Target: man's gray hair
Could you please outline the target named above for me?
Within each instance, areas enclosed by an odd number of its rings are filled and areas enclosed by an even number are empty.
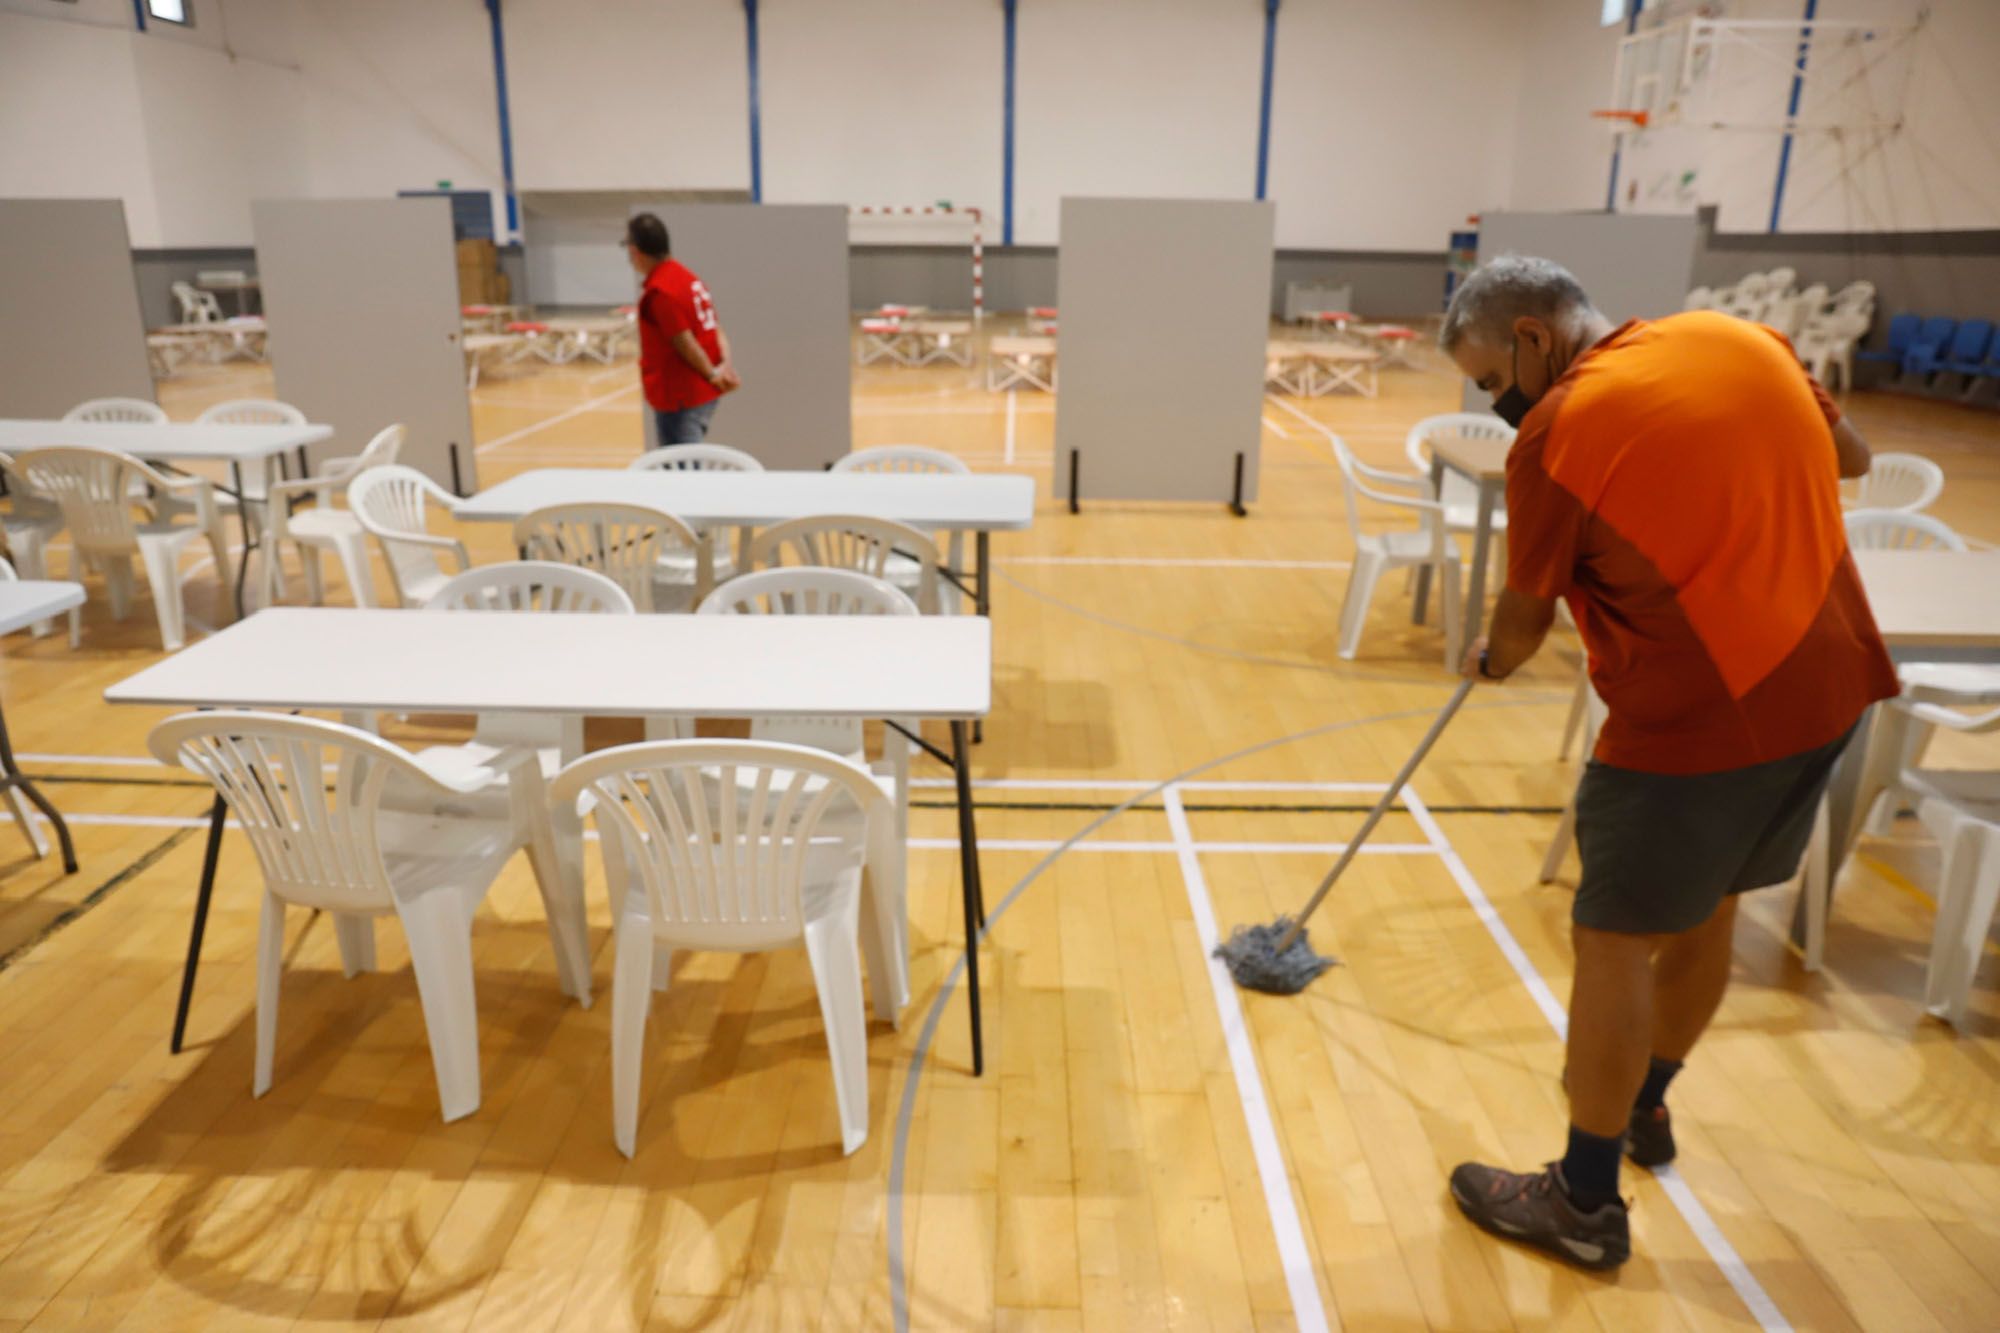
[[[1596,311],[1578,279],[1561,266],[1547,259],[1510,254],[1490,260],[1470,275],[1454,294],[1440,329],[1439,346],[1449,355],[1467,339],[1497,346],[1511,340],[1514,321],[1524,316],[1539,319],[1553,329],[1571,334]]]

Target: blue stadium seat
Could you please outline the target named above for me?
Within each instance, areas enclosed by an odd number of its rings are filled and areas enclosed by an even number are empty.
[[[1943,358],[1943,368],[1965,375],[1987,374],[1984,364],[1993,342],[1995,327],[1993,320],[1972,319],[1961,324]]]
[[[1882,362],[1900,365],[1909,349],[1917,340],[1923,325],[1922,317],[1913,313],[1904,312],[1896,315],[1889,321],[1886,348],[1880,351],[1857,351],[1856,360]]]
[[[1905,355],[1901,366],[1904,381],[1928,376],[1940,368],[1945,352],[1957,329],[1957,321],[1949,317],[1938,316],[1924,321],[1918,334]]]

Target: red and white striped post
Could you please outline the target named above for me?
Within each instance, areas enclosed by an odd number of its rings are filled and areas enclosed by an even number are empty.
[[[961,216],[969,218],[971,223],[972,296],[972,311],[975,323],[983,321],[983,212],[975,207],[860,206],[853,209],[856,213],[873,216]]]

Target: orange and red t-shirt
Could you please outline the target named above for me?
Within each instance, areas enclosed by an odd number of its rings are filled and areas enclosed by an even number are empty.
[[[1610,709],[1595,755],[1607,764],[1665,774],[1699,774],[1765,763],[1826,744],[1842,736],[1870,703],[1897,694],[1897,681],[1845,542],[1832,428],[1840,413],[1775,330],[1714,312],[1694,312],[1622,325],[1577,360],[1525,418],[1507,462],[1509,585],[1521,594],[1568,600],[1588,652],[1592,684]]]

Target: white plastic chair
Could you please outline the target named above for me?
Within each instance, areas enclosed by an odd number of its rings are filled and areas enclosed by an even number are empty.
[[[373,918],[393,913],[403,922],[425,1020],[444,1120],[453,1121],[476,1111],[481,1098],[471,934],[472,915],[516,846],[508,822],[449,811],[467,789],[430,773],[404,750],[358,729],[315,719],[255,713],[205,712],[171,717],[153,730],[148,745],[162,763],[186,768],[209,780],[224,797],[252,846],[265,880],[259,936],[254,1094],[261,1097],[271,1086],[286,908],[296,905],[332,913],[347,975],[374,968]],[[391,783],[428,793],[438,809],[422,812],[392,809],[383,802]]]
[[[971,475],[970,465],[951,453],[921,445],[886,445],[853,451],[837,460],[830,469],[835,472],[893,473],[917,475]],[[904,556],[892,556],[885,575],[887,581],[913,598],[918,595],[922,574],[914,561]],[[945,544],[945,566],[955,578],[964,578],[964,532],[955,530],[948,532]],[[948,591],[940,587],[941,609],[946,614],[957,613],[962,595],[956,585]]]
[[[22,578],[40,580],[49,578],[46,555],[49,541],[64,528],[63,514],[55,501],[36,492],[10,456],[0,453],[0,478],[5,480],[7,506],[0,510],[0,530]],[[73,608],[69,614],[71,647],[80,645],[80,611]],[[53,621],[43,620],[31,625],[32,636],[43,637],[52,631]],[[81,572],[72,564],[72,578],[77,578]]]
[[[1874,455],[1869,472],[1861,477],[1843,483],[1843,501],[1857,510],[1890,511],[1917,513],[1927,509],[1941,493],[1945,482],[1944,470],[1930,459],[1910,453],[1882,453]]]
[[[452,508],[454,498],[420,471],[402,464],[381,464],[360,472],[347,486],[348,509],[364,531],[375,538],[388,566],[392,585],[403,607],[421,606],[454,575],[472,567],[465,546],[456,539],[428,532],[426,499]]]
[[[1465,438],[1512,441],[1516,431],[1491,413],[1462,412],[1435,415],[1416,422],[1406,437],[1406,454],[1416,471],[1428,482],[1432,469],[1431,440],[1441,436],[1457,436]],[[1470,534],[1476,531],[1479,488],[1473,481],[1452,470],[1445,469],[1442,492],[1434,497],[1442,501],[1448,531]],[[1504,504],[1496,505],[1491,516],[1491,532],[1503,537],[1507,526]]]
[[[65,412],[63,422],[86,423],[119,423],[166,424],[169,420],[167,413],[157,404],[147,400],[123,397],[109,397],[87,400]]]
[[[1694,311],[1710,309],[1716,304],[1716,292],[1708,286],[1696,286],[1687,293],[1682,310],[1687,311]]]
[[[165,648],[177,651],[185,642],[185,619],[180,556],[190,543],[205,536],[210,546],[217,578],[226,584],[229,566],[221,520],[209,483],[200,477],[166,477],[135,457],[111,450],[67,446],[27,452],[16,463],[34,491],[55,499],[70,533],[77,561],[94,563],[104,571],[114,617],[122,620],[129,612],[133,588],[132,555],[144,562]],[[185,502],[186,512],[177,514],[166,506],[158,517],[137,518],[134,511],[145,505],[134,497],[148,492]],[[185,525],[174,521],[191,513],[194,521]]]
[[[713,580],[710,548],[683,520],[665,512],[638,505],[580,503],[545,507],[522,516],[513,529],[513,541],[532,560],[545,560],[592,570],[606,575],[626,592],[640,613],[676,609],[668,599],[683,591],[677,584],[661,588],[661,557],[676,551],[694,558],[693,601],[707,595]]]
[[[2000,900],[2000,771],[1933,770],[1910,768],[1901,773],[1901,785],[1917,797],[1917,815],[1937,841],[1942,854],[1932,944],[1926,972],[1925,1004],[1928,1011],[1959,1027],[1967,1018],[1971,991]],[[1898,700],[1889,705],[1928,727],[1975,734],[2000,730],[2000,707],[1972,717],[1935,704]]]
[[[764,466],[750,453],[714,442],[666,446],[645,452],[627,466],[632,470],[762,472]],[[750,529],[739,529],[738,549],[733,550],[722,532],[699,528],[695,530],[710,539],[713,585],[734,577],[740,559],[746,563]],[[697,579],[696,560],[691,552],[671,550],[663,554],[659,580],[674,588],[687,590],[687,603],[693,604],[692,590]]]
[[[1862,508],[1847,511],[1844,517],[1848,543],[1851,549],[1935,550],[1961,552],[1969,549],[1963,539],[1942,521],[1925,514],[1895,510]]]
[[[276,477],[267,470],[273,465],[267,459],[264,466],[245,469],[242,479],[244,495],[240,499],[223,488],[229,484],[226,467],[211,463],[206,466],[190,466],[182,469],[208,478],[215,489],[217,505],[224,510],[248,511],[241,514],[247,532],[250,522],[254,520],[260,528],[265,527],[264,514],[268,491],[276,485]],[[203,410],[195,420],[202,423],[293,425],[302,426],[308,423],[305,414],[295,407],[272,399],[237,399],[215,404]]]
[[[908,994],[899,933],[862,873],[894,838],[890,803],[864,769],[814,749],[750,741],[691,740],[647,743],[599,752],[567,767],[554,782],[552,797],[561,806],[592,796],[616,926],[612,1014],[613,1126],[617,1148],[628,1157],[635,1153],[641,1064],[657,954],[686,949],[751,952],[804,943],[814,974],[829,1046],[844,1153],[852,1154],[865,1142],[869,1130],[866,1026],[857,944],[866,953],[877,1015],[894,1022]],[[868,835],[862,843],[823,832],[826,816],[839,802],[859,808]]]
[[[1445,527],[1443,505],[1428,498],[1429,476],[1410,476],[1362,464],[1343,441],[1336,436],[1331,441],[1343,475],[1344,502],[1355,551],[1339,622],[1339,655],[1345,660],[1355,659],[1375,587],[1383,573],[1393,569],[1430,566],[1440,586],[1447,666],[1458,666],[1462,628],[1460,559],[1457,546]],[[1416,512],[1419,522],[1417,529],[1368,533],[1361,523],[1360,502],[1363,497],[1379,503]],[[1399,494],[1388,487],[1404,488],[1415,494]]]
[[[916,590],[909,594],[922,613],[939,613],[938,549],[931,537],[908,525],[891,520],[855,515],[824,515],[789,520],[760,531],[751,544],[751,563],[758,567],[818,567],[851,570],[887,581],[892,561],[898,554],[913,562],[917,569]]]
[[[1830,390],[1837,387],[1849,390],[1853,389],[1853,360],[1857,346],[1866,333],[1872,318],[1869,313],[1836,305],[1832,311],[1808,322],[1801,332],[1795,347],[1798,357],[1817,381]]]
[[[38,859],[47,855],[51,848],[36,816],[18,786],[9,784],[4,790],[4,798],[16,825],[22,832]],[[13,565],[0,557],[0,582],[16,582],[19,578]],[[77,607],[69,610],[71,644],[75,646],[80,636]]]
[[[1909,708],[1881,708],[1868,735],[1864,762],[1857,792],[1856,813],[1869,833],[1882,837],[1890,833],[1897,817],[1912,801],[1901,779],[1905,770],[1917,768],[1936,728]],[[1957,708],[2000,704],[2000,666],[1965,663],[1915,661],[1897,664],[1902,704],[1922,703]]]
[[[320,554],[330,550],[339,561],[357,607],[375,606],[374,583],[367,556],[366,533],[355,513],[335,506],[335,497],[344,493],[353,479],[372,468],[394,463],[407,436],[406,427],[396,423],[379,431],[358,456],[324,459],[319,475],[281,483],[271,489],[272,506],[264,547],[265,592],[267,605],[282,594],[282,548],[286,541],[295,544],[311,603],[320,605],[324,598]],[[314,499],[314,507],[293,513],[291,503],[310,494]]]
[[[847,570],[797,567],[765,570],[746,575],[713,592],[698,608],[700,614],[919,615],[914,600],[884,580]],[[751,739],[814,747],[867,766],[862,722],[857,718],[756,718],[751,721]],[[898,866],[907,842],[909,774],[909,741],[892,726],[884,729],[882,762],[870,770],[881,780],[896,809]]]
[[[213,293],[200,290],[184,280],[176,280],[170,286],[179,306],[182,324],[221,323],[223,316],[218,299]]]

